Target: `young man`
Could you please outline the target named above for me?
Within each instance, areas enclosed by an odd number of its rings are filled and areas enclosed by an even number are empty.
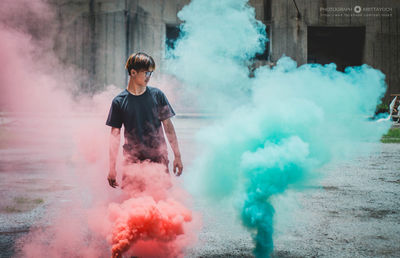
[[[110,161],[110,168],[108,176],[108,181],[111,187],[117,187],[116,176],[116,159],[118,152],[120,141],[120,128],[124,125],[124,134],[125,142],[123,146],[124,162],[128,164],[139,162],[146,160],[153,162],[164,164],[168,172],[168,162],[167,147],[163,131],[163,127],[174,154],[173,170],[176,175],[181,175],[183,168],[175,130],[170,118],[175,114],[166,97],[162,91],[156,88],[147,85],[155,68],[155,63],[152,57],[144,53],[137,53],[130,56],[127,61],[126,66],[129,76],[129,82],[127,88],[114,98],[110,109],[106,125],[111,126],[110,147],[109,153]]]

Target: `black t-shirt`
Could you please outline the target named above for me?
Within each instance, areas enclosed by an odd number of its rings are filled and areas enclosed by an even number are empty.
[[[167,159],[167,148],[161,123],[162,121],[176,115],[163,92],[157,88],[147,86],[145,92],[140,95],[133,95],[126,89],[113,99],[106,124],[113,127],[120,128],[124,125],[125,130],[124,134],[125,142],[123,146],[124,154],[133,161],[149,159],[156,162],[160,162],[160,158]]]

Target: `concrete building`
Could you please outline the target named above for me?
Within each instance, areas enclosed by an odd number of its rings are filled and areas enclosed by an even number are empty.
[[[339,70],[343,71],[345,67],[367,64],[382,71],[386,76],[386,81],[388,85],[388,90],[384,99],[385,104],[390,102],[391,94],[400,93],[400,1],[394,0],[308,0],[253,0],[258,16],[269,28],[270,46],[269,61],[274,62],[284,54],[293,58],[300,64],[309,63],[319,63],[324,64],[332,62],[336,63]]]
[[[176,34],[179,23],[177,16],[178,12],[189,0],[51,0],[56,9],[59,22],[58,28],[60,33],[57,37],[55,46],[57,55],[66,63],[74,65],[84,72],[82,76],[89,78],[83,81],[82,87],[89,92],[99,89],[106,85],[112,84],[123,87],[126,83],[127,74],[124,68],[124,63],[131,52],[141,51],[152,53],[157,65],[161,63],[162,56],[165,51],[165,45],[167,34]]]
[[[335,62],[341,71],[348,66],[360,65],[365,63],[384,72],[389,88],[384,100],[388,104],[391,94],[400,93],[400,40],[400,1],[394,0],[252,0],[248,2],[256,9],[256,17],[266,24],[270,40],[264,54],[258,56],[258,64],[274,63],[283,55],[291,56],[300,65],[306,63],[326,63]],[[90,80],[83,87],[90,91],[103,85],[114,84],[120,86],[125,85],[126,77],[123,63],[129,54],[140,50],[154,54],[157,64],[164,58],[166,41],[177,37],[179,32],[176,27],[180,22],[177,17],[178,11],[190,0],[52,0],[57,9],[60,24],[59,28],[65,37],[59,37],[56,46],[57,53],[65,62],[83,69]]]

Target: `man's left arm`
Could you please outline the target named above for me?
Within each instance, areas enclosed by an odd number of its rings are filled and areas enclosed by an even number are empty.
[[[170,118],[169,118],[162,121],[163,126],[167,137],[174,154],[175,158],[174,157],[173,168],[173,172],[178,176],[180,176],[183,170],[183,164],[182,166],[181,156],[175,131],[174,127]]]

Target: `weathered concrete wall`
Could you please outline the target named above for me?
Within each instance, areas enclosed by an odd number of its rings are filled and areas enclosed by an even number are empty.
[[[113,84],[123,88],[126,84],[127,76],[124,66],[127,58],[131,53],[140,51],[151,54],[159,67],[164,56],[165,50],[166,24],[179,24],[177,13],[183,6],[189,2],[188,0],[81,0],[69,1],[51,0],[57,11],[59,32],[57,36],[55,50],[60,57],[65,63],[74,65],[83,70],[84,83],[82,87],[88,91],[100,89],[106,85]]]
[[[114,84],[120,87],[124,87],[127,77],[124,66],[127,56],[133,52],[142,51],[149,53],[154,57],[159,69],[165,53],[166,24],[180,24],[176,13],[191,0],[50,0],[56,7],[59,19],[59,34],[57,38],[56,51],[61,58],[66,63],[75,65],[84,71],[82,75],[87,79],[83,87],[89,91],[100,89],[105,85]],[[390,93],[400,93],[400,69],[399,64],[400,40],[400,1],[394,0],[278,0],[250,0],[249,4],[255,8],[256,18],[271,26],[270,41],[271,52],[270,57],[272,62],[276,61],[284,54],[293,58],[300,64],[307,63],[307,27],[312,26],[365,26],[365,43],[362,62],[370,65],[381,70],[386,74],[389,87],[385,100],[388,101]],[[364,7],[392,7],[392,17],[340,16],[325,16],[321,14],[320,8],[334,7],[346,7],[353,8],[357,5]],[[271,5],[271,17],[268,17],[268,9]],[[298,5],[298,12],[294,3]]]
[[[255,10],[256,15],[256,19],[261,20],[259,21],[264,21],[265,14],[264,13],[264,4],[265,0],[249,0],[249,5],[252,6]]]
[[[400,1],[392,0],[354,0],[350,1],[344,0],[296,0],[301,16],[299,17],[293,0],[272,0],[272,33],[271,38],[272,54],[271,52],[272,61],[276,61],[284,54],[293,58],[300,64],[307,63],[307,26],[366,26],[364,53],[362,62],[370,65],[375,68],[379,69],[386,74],[386,81],[389,88],[384,100],[388,103],[391,93],[400,93],[400,68],[399,64],[400,40]],[[353,8],[358,5],[364,7],[388,7],[392,8],[392,16],[387,17],[379,16],[376,17],[363,15],[357,16],[346,16],[322,15],[319,8],[336,7],[344,7]]]

